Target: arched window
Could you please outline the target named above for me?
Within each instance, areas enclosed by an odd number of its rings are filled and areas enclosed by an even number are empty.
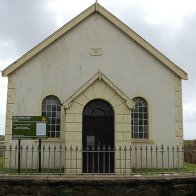
[[[60,136],[60,130],[61,112],[61,105],[60,100],[55,96],[52,95],[45,97],[42,103],[42,115],[48,117],[48,137],[51,138],[59,138]]]
[[[131,119],[132,132],[132,138],[139,139],[147,139],[148,137],[148,105],[145,99],[144,99],[140,97],[136,97],[132,100],[135,102],[135,107],[132,111],[132,116],[131,114],[132,120]]]

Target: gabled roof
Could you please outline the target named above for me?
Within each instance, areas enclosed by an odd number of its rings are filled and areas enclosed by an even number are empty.
[[[88,81],[79,89],[69,98],[63,103],[63,108],[67,109],[68,108],[69,108],[73,101],[82,93],[92,84],[97,80],[103,80],[109,87],[115,91],[115,93],[119,95],[125,102],[128,108],[132,109],[135,105],[135,103],[127,96],[114,84],[102,73],[99,71]]]
[[[95,3],[69,22],[63,26],[58,30],[39,44],[21,57],[2,71],[2,76],[7,76],[22,65],[29,60],[48,46],[63,35],[82,21],[90,15],[95,12],[97,12],[107,19],[108,20],[122,31],[128,36],[136,42],[161,62],[178,76],[183,79],[188,79],[187,73],[180,68],[151,45],[136,33],[130,28],[117,18],[99,4]]]

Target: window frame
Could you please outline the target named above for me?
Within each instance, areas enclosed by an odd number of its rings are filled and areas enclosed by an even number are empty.
[[[135,103],[135,108],[132,109],[131,114],[131,135],[132,139],[144,140],[148,140],[149,138],[149,105],[147,101],[142,97],[134,97],[133,100]]]
[[[47,126],[48,132],[47,134],[48,138],[60,138],[61,134],[61,104],[60,100],[57,96],[53,95],[47,95],[42,101],[42,116],[46,116],[48,117],[48,121]]]

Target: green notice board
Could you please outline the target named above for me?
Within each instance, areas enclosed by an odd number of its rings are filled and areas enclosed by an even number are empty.
[[[46,138],[47,136],[47,117],[43,116],[13,116],[12,119],[12,138],[14,139],[18,139],[20,138],[29,139]]]

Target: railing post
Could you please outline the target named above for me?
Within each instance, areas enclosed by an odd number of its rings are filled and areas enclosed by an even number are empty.
[[[54,166],[54,172],[55,174],[56,166],[56,146],[55,144],[53,148],[54,152],[54,162],[53,160]]]
[[[92,173],[94,173],[94,154],[95,148],[93,144],[92,149]]]
[[[19,137],[18,142],[18,173],[22,172],[21,171],[21,159],[20,161],[21,157],[21,150],[20,152],[21,146],[20,148],[21,143],[21,139]]]
[[[34,146],[32,144],[31,151],[31,169],[33,169],[33,159],[34,161],[33,157],[34,151]]]
[[[99,165],[100,161],[99,162],[100,158],[100,147],[99,143],[97,148],[98,156],[98,173],[99,175],[100,167],[100,163]]]
[[[65,169],[64,173],[66,174],[67,168],[67,166],[66,153],[67,155],[66,151],[67,153],[67,148],[65,144],[64,150],[64,154],[65,158],[64,157],[65,161],[65,165],[64,163],[65,167],[65,168],[64,171]],[[82,151],[83,153],[83,148]]]
[[[142,161],[143,153],[143,149],[141,145],[140,149],[141,153],[140,157],[141,161],[140,159],[141,163],[140,167],[142,168],[140,168],[141,172],[142,175],[143,169],[143,159]]]
[[[155,149],[156,151],[156,168],[158,168],[158,149],[157,145]]]
[[[127,154],[127,149],[125,145],[124,151],[125,157],[124,156],[125,162],[125,175],[127,172],[126,173],[127,168],[127,164],[126,166],[127,162],[127,156],[126,152]]]
[[[161,151],[162,161],[162,170],[164,166],[163,158],[164,158],[163,152],[164,154],[164,147],[162,143],[161,147]]]
[[[48,174],[49,176],[50,166],[50,156],[51,148],[49,144],[48,151]]]
[[[39,173],[41,173],[41,138],[39,138],[39,149],[38,147],[39,153]]]
[[[27,172],[28,162],[27,164],[28,160],[28,144],[26,147],[26,174]]]
[[[77,170],[77,159],[78,147],[76,145],[76,175],[78,173]]]
[[[174,155],[174,146],[172,146],[172,150],[173,160],[173,170],[174,168],[174,161],[175,163],[174,158],[175,160]]]
[[[179,152],[179,146],[177,146],[177,169],[179,169],[179,157],[180,159]]]
[[[62,156],[62,145],[60,144],[59,150],[59,154],[60,158],[59,156],[60,160],[60,167],[59,173],[60,171],[60,177],[61,175],[61,167],[62,163],[61,162],[62,162],[61,158],[62,160],[61,154]]]
[[[131,145],[129,149],[130,151],[130,175],[132,172],[132,149]]]
[[[151,168],[153,168],[153,156],[152,155],[153,149],[152,144],[150,148],[151,160]]]
[[[72,162],[73,152],[73,148],[71,144],[70,151],[70,174],[72,174]]]
[[[42,163],[42,168],[46,167],[45,166],[45,160],[44,162],[45,158],[45,144],[42,149],[43,150]]]
[[[167,150],[168,158],[168,171],[169,169],[170,160],[169,153],[169,146],[167,146]]]
[[[145,149],[146,153],[146,170],[148,166],[148,151],[147,144]]]
[[[11,159],[12,150],[12,146],[10,144],[9,150],[10,154],[9,159],[9,170],[11,166],[11,161],[12,157]],[[5,161],[4,163],[4,168],[5,166]],[[4,159],[5,157],[5,153],[4,154]],[[5,152],[5,148],[4,151]]]
[[[86,159],[87,165],[87,169],[86,167],[87,171],[86,170],[87,174],[89,173],[88,168],[89,170],[88,166],[89,168],[89,163],[88,165],[89,159],[89,146],[87,145],[86,149],[87,161]]]
[[[120,162],[120,175],[121,173],[121,145],[119,148],[119,152]]]
[[[105,173],[105,157],[106,149],[105,145],[103,145],[103,173]]]
[[[110,173],[111,166],[110,163],[110,154],[111,148],[109,144],[108,151],[109,155],[108,160],[109,158],[108,162],[109,160],[109,175]]]
[[[135,164],[136,170],[138,168],[137,165],[137,146],[135,146]]]
[[[17,156],[18,148],[16,144],[15,149],[15,168],[14,166],[16,172],[17,169]]]

